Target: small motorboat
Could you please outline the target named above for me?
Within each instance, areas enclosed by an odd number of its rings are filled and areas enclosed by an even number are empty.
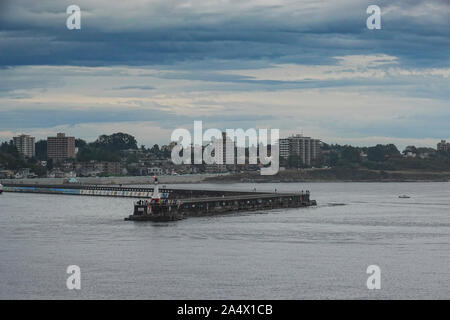
[[[0,184],[0,194],[2,194],[3,190],[3,186],[4,185]]]
[[[407,199],[411,197],[407,195],[399,195],[401,196],[397,196],[402,199]]]

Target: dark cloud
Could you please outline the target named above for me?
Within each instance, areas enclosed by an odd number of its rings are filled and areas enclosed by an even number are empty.
[[[60,126],[71,126],[79,124],[94,123],[113,123],[128,122],[147,121],[157,123],[162,127],[172,129],[181,125],[192,125],[194,120],[203,120],[211,126],[221,123],[223,125],[230,122],[237,123],[254,123],[254,121],[271,119],[272,117],[260,115],[248,114],[243,114],[235,115],[228,113],[219,113],[214,115],[192,116],[180,115],[155,109],[143,108],[128,108],[119,109],[103,108],[89,108],[79,109],[73,108],[56,110],[58,109],[39,108],[38,110],[18,108],[3,111],[0,120],[0,127],[3,130],[16,130],[19,125],[23,128],[44,128]]]
[[[23,1],[7,1],[4,5],[6,12],[1,19],[0,65],[31,65],[35,64],[101,66],[106,65],[151,65],[204,60],[266,60],[275,63],[325,64],[334,62],[331,58],[338,55],[383,53],[398,56],[405,64],[418,66],[449,66],[450,42],[448,35],[450,15],[446,1],[403,1],[397,4],[390,1],[379,1],[382,11],[382,30],[367,30],[365,26],[367,1],[345,1],[311,9],[301,2],[294,5],[261,7],[256,4],[239,13],[240,7],[233,3],[226,7],[219,6],[212,12],[186,8],[182,10],[176,7],[177,1],[170,2],[143,3],[141,11],[137,11],[130,2],[130,11],[111,2],[82,2],[82,30],[72,31],[65,29],[65,9],[69,2],[47,2]]]
[[[312,127],[319,131],[324,128],[340,137],[384,136],[421,138],[426,137],[438,138],[447,136],[450,114],[445,109],[450,96],[448,73],[442,68],[450,68],[450,18],[449,1],[431,0],[375,1],[382,8],[382,30],[366,29],[366,8],[374,1],[358,0],[327,1],[323,0],[288,1],[279,5],[264,5],[258,0],[203,1],[153,0],[114,1],[106,0],[76,0],[82,11],[82,30],[70,31],[65,28],[66,8],[72,1],[0,0],[0,97],[2,101],[0,121],[0,131],[26,129],[42,129],[93,123],[152,122],[163,128],[172,129],[180,125],[189,126],[195,120],[202,120],[210,126],[220,128],[251,128],[261,123],[285,129]],[[301,100],[284,119],[279,111],[291,108],[290,100],[285,98],[289,91],[333,90],[355,92],[361,95],[372,94],[375,100],[382,96],[396,111],[395,98],[408,96],[417,114],[406,114],[404,105],[398,113],[404,115],[389,117],[391,109],[379,113],[369,112],[374,119],[350,120],[345,101],[324,100],[311,106]],[[320,76],[272,77],[269,70],[259,78],[243,71],[269,68],[279,64],[325,66]],[[397,58],[395,64],[369,65],[365,61],[347,68],[336,56],[360,55],[371,56],[380,55]],[[386,72],[386,77],[347,76],[340,74],[368,70]],[[155,102],[139,101],[157,95],[168,98],[175,106],[162,106]],[[128,105],[116,101],[111,109],[107,103],[95,102],[97,98],[127,98]],[[267,102],[256,99],[258,92],[276,92],[278,99]],[[86,96],[92,108],[70,99]],[[335,77],[326,77],[337,64],[341,68]],[[361,114],[377,105],[361,103]],[[274,109],[271,116],[258,115],[258,110]],[[79,68],[66,66],[115,66],[111,68]],[[222,100],[213,98],[224,93],[231,96]],[[317,107],[324,108],[323,113],[308,112]],[[211,114],[199,117],[188,114],[201,114],[200,109]],[[405,73],[388,72],[390,67],[400,69]],[[293,69],[291,73],[301,75],[304,69]],[[433,68],[440,69],[439,75],[429,74]],[[22,67],[20,66],[49,65],[57,67]],[[186,106],[182,116],[175,111]]]
[[[122,87],[114,88],[114,90],[154,90],[155,88],[151,86],[120,86]]]

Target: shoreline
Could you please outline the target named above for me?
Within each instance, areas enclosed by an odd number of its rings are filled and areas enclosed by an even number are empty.
[[[146,184],[153,185],[154,183],[153,176],[118,176],[114,177],[76,177],[77,182],[73,184],[105,185],[139,185]],[[208,178],[216,177],[218,175],[204,174],[194,174],[190,175],[168,175],[158,176],[159,184],[179,184],[190,183],[194,184],[203,182]],[[67,184],[67,178],[33,178],[31,179],[0,179],[0,184],[22,184],[41,185],[45,184],[60,185],[64,184],[65,180]]]
[[[329,175],[320,177],[314,176],[314,172],[319,172],[323,174],[324,170],[284,170],[273,176],[262,176],[258,173],[222,174],[201,174],[168,176],[158,176],[159,184],[197,184],[201,183],[222,184],[249,183],[358,183],[388,183],[392,182],[397,183],[450,182],[450,173],[426,173],[422,172],[412,173],[400,172],[391,173],[387,172],[379,173],[368,178],[364,176],[367,172],[363,172],[351,171],[352,177],[340,177],[335,173],[341,171],[334,171],[328,170]],[[153,185],[153,176],[122,176],[118,177],[77,177],[78,184],[101,185]],[[32,179],[0,179],[0,184],[20,184],[41,185],[46,184],[61,185],[67,183],[67,178],[34,178]]]
[[[333,168],[331,169],[313,169],[291,170],[283,170],[272,176],[262,176],[257,173],[246,173],[234,174],[223,176],[212,177],[205,179],[205,182],[216,183],[278,183],[301,182],[305,183],[316,182],[373,182],[450,182],[450,172],[402,171],[363,170],[359,169],[339,168]]]

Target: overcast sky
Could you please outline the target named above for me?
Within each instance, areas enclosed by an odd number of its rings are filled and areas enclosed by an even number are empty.
[[[194,120],[203,120],[204,127],[223,129],[232,128],[280,128],[282,136],[301,132],[329,143],[368,145],[391,142],[402,148],[407,145],[435,146],[439,139],[450,139],[450,0],[365,1],[361,0],[322,1],[246,0],[131,0],[127,1],[97,0],[52,1],[48,0],[1,0],[0,8],[0,141],[9,140],[14,134],[25,133],[41,138],[62,132],[91,141],[102,133],[125,132],[135,135],[140,144],[169,143],[171,131],[178,127],[192,129]],[[74,3],[82,9],[81,30],[67,30],[66,25],[66,7]],[[367,7],[372,4],[380,5],[382,30],[367,30]]]

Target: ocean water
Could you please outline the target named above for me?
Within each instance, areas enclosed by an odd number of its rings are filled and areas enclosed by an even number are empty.
[[[273,190],[286,191],[311,190],[312,198],[318,201],[318,207],[231,214],[219,216],[194,218],[168,223],[126,222],[122,219],[132,212],[132,199],[7,193],[0,195],[0,299],[274,299],[450,299],[450,183],[282,183],[277,184],[230,184],[222,185],[206,184],[193,186],[197,188],[244,190]],[[81,290],[68,290],[66,285],[68,265],[78,265],[81,269]],[[369,275],[365,272],[369,265],[378,265],[381,271],[381,290],[369,290],[365,284]],[[399,194],[409,194],[411,199],[398,199]]]

